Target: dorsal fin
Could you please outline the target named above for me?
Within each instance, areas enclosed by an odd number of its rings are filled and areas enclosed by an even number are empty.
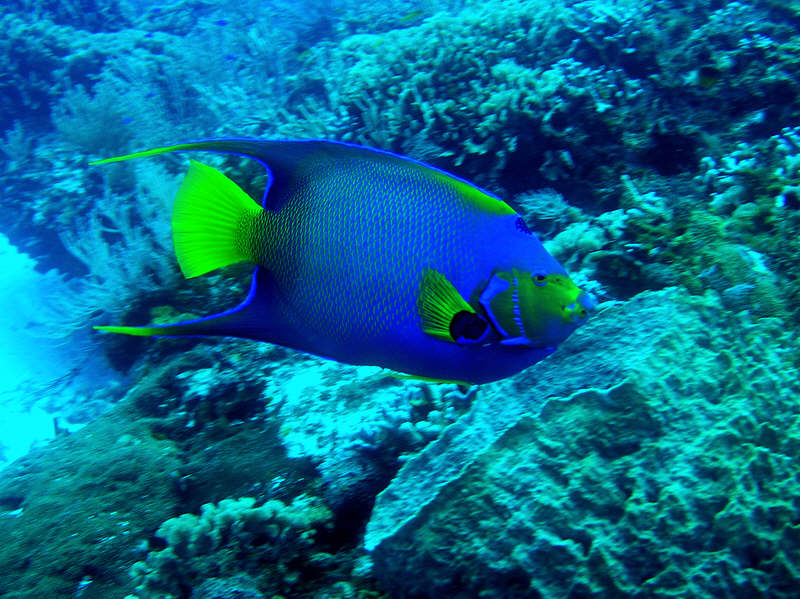
[[[190,142],[156,148],[115,157],[92,161],[88,164],[100,165],[153,156],[171,152],[206,151],[235,155],[255,160],[263,166],[267,174],[267,182],[260,202],[263,208],[274,209],[287,196],[280,191],[292,187],[292,179],[303,159],[318,149],[310,142],[295,141],[240,139],[230,139],[215,139]],[[334,142],[315,142],[324,144]]]
[[[469,182],[445,171],[410,158],[385,151],[349,143],[326,140],[268,140],[230,138],[205,140],[183,143],[90,162],[93,166],[172,152],[195,151],[207,151],[231,154],[253,159],[261,163],[267,172],[267,183],[261,203],[264,208],[275,209],[287,198],[287,191],[293,187],[293,179],[302,168],[305,160],[320,160],[346,157],[401,164],[426,170],[435,178],[454,187],[459,195],[485,212],[496,214],[515,214],[514,209],[502,200]]]

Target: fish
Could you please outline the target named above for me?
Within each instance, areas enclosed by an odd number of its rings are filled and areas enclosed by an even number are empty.
[[[174,203],[171,222],[176,259],[184,276],[190,279],[238,262],[255,264],[248,294],[238,306],[217,314],[170,324],[135,326],[99,325],[98,331],[140,336],[230,336],[264,341],[349,364],[379,366],[396,373],[426,380],[474,385],[509,377],[550,355],[591,313],[595,299],[576,285],[512,207],[498,197],[457,176],[402,155],[345,142],[322,140],[270,140],[227,138],[187,142],[90,162],[99,165],[174,152],[211,152],[236,155],[258,161],[266,171],[266,185],[259,203],[221,171],[192,159]]]

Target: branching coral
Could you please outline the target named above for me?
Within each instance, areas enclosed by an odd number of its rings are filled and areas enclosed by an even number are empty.
[[[151,550],[143,562],[135,563],[131,572],[136,584],[136,596],[142,599],[184,597],[187,591],[208,579],[246,574],[255,580],[262,591],[270,593],[289,593],[296,585],[304,567],[309,567],[313,556],[314,536],[317,530],[327,525],[332,515],[318,499],[301,495],[289,505],[275,499],[257,507],[253,498],[224,499],[217,504],[204,504],[200,515],[186,514],[165,521],[155,534],[164,547]]]
[[[800,229],[800,217],[797,190],[800,185],[800,131],[796,128],[784,128],[780,133],[760,142],[739,144],[735,150],[722,156],[703,158],[703,172],[695,181],[703,186],[711,197],[710,206],[714,213],[727,217],[726,223],[716,225],[718,232],[730,241],[744,246],[737,256],[729,253],[720,263],[720,268],[731,273],[751,272],[755,260],[758,285],[769,279],[774,287],[768,295],[776,297],[786,306],[795,306],[800,295],[800,271],[798,233]],[[737,287],[735,297],[740,296],[747,288]],[[739,281],[757,288],[756,281]],[[743,264],[741,256],[749,256]],[[709,220],[708,215],[696,218]]]
[[[642,92],[641,85],[612,65],[588,64],[572,58],[561,38],[580,12],[559,4],[552,6],[537,0],[472,5],[456,14],[437,13],[417,25],[378,34],[353,35],[336,45],[322,43],[308,51],[307,68],[293,83],[302,102],[290,112],[301,112],[306,101],[317,107],[317,116],[328,122],[331,135],[461,167],[471,178],[494,183],[501,174],[541,183],[545,177],[557,178],[592,167],[591,161],[581,159],[591,143],[608,143],[613,137],[608,135],[618,121],[614,108],[626,102],[635,103]],[[559,168],[553,169],[553,157],[559,157]]]

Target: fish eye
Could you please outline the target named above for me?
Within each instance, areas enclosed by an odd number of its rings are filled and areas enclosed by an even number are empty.
[[[537,286],[542,286],[546,285],[547,279],[546,275],[540,273],[539,274],[535,274],[532,278],[534,282]]]

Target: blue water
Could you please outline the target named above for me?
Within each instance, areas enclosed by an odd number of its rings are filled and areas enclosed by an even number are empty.
[[[0,597],[268,597],[330,598],[426,597],[796,597],[800,592],[800,497],[797,333],[800,295],[800,5],[788,0],[611,1],[465,0],[154,2],[6,2],[0,22],[0,186],[0,273],[0,536],[10,540],[0,552]],[[230,340],[144,340],[97,333],[92,325],[166,323],[230,309],[248,292],[250,267],[233,266],[195,280],[183,279],[171,247],[170,210],[189,163],[184,153],[91,167],[89,161],[186,141],[220,137],[339,140],[409,156],[472,182],[509,203],[598,307],[588,323],[542,363],[502,382],[475,388],[410,380],[374,367],[349,366],[265,343]],[[237,158],[200,156],[258,198],[266,180],[259,166]]]

